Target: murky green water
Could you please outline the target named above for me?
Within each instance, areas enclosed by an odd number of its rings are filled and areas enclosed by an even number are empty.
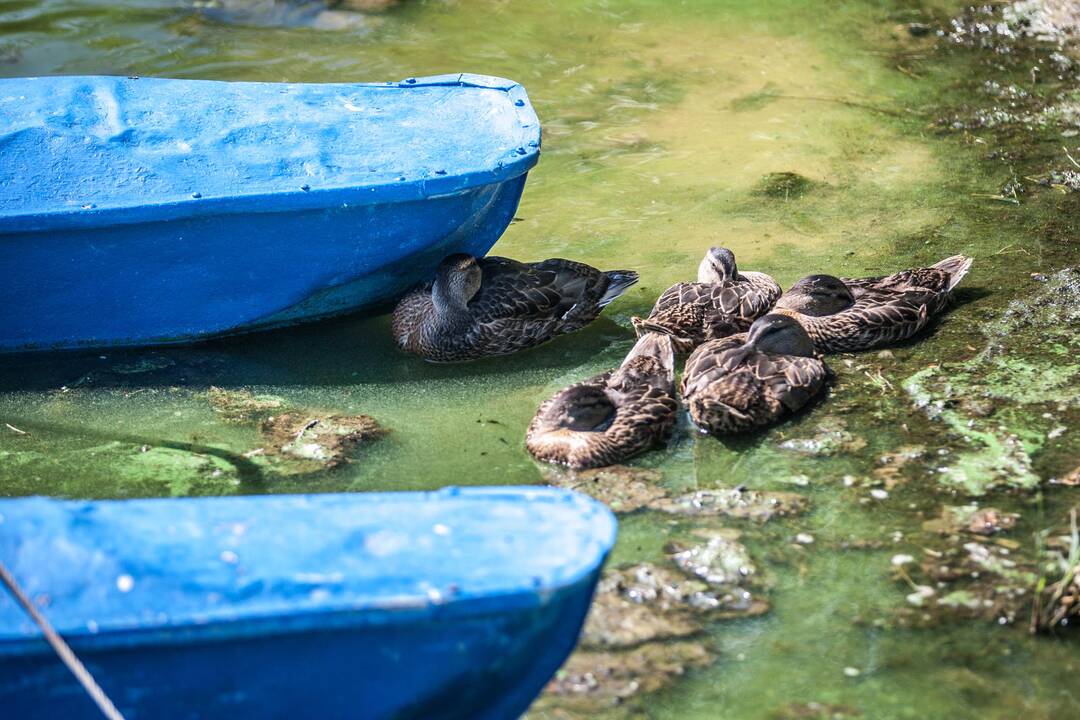
[[[692,275],[703,249],[716,243],[734,248],[742,267],[770,271],[785,286],[808,271],[871,275],[961,252],[977,258],[958,305],[929,337],[883,358],[873,355],[830,360],[839,377],[830,400],[795,421],[749,441],[722,443],[681,429],[672,445],[633,464],[658,470],[670,491],[734,486],[803,492],[813,503],[810,514],[761,525],[703,518],[697,525],[734,525],[771,580],[773,611],[759,618],[709,625],[716,661],[634,706],[609,710],[655,718],[770,718],[794,702],[834,703],[859,710],[865,718],[1059,718],[1080,716],[1074,680],[1080,659],[1074,640],[1031,639],[1020,629],[971,621],[924,630],[892,627],[907,590],[891,578],[889,557],[921,547],[920,523],[959,499],[942,494],[930,461],[919,466],[882,501],[841,477],[871,477],[882,454],[916,443],[949,462],[970,443],[913,408],[903,383],[929,364],[969,360],[985,343],[978,327],[1031,285],[1028,274],[1076,262],[1076,251],[1047,239],[1045,228],[1059,210],[1050,197],[1020,208],[979,199],[1003,180],[983,149],[932,133],[928,107],[963,100],[968,59],[944,56],[912,73],[894,26],[924,12],[907,2],[607,2],[474,0],[415,2],[340,30],[234,26],[208,19],[184,4],[142,0],[16,0],[0,7],[0,75],[107,73],[266,81],[365,81],[464,71],[506,76],[525,84],[544,126],[544,155],[528,182],[517,219],[494,251],[524,260],[566,255],[605,268],[636,268],[643,280],[588,329],[510,359],[447,367],[428,365],[393,350],[386,317],[356,319],[178,349],[0,359],[0,493],[93,497],[436,488],[445,484],[540,484],[546,475],[524,452],[523,431],[537,404],[555,389],[617,363],[632,343],[629,316],[645,313],[663,287]],[[278,473],[252,451],[262,444],[257,423],[230,421],[208,402],[210,387],[254,391],[310,413],[371,414],[391,432],[333,471]],[[613,563],[660,560],[665,542],[691,523],[647,512],[625,517]],[[994,504],[1023,514],[1012,537],[1027,543],[1035,530],[1058,523],[1077,495],[1060,488],[1047,493],[993,497]],[[1078,445],[1067,414],[1033,423],[1044,436],[1063,421],[1067,426],[1032,459],[1044,479],[1075,467]],[[780,447],[839,420],[861,441],[830,455],[809,455]],[[763,175],[795,171],[815,182],[800,198],[776,199],[755,191]],[[586,712],[545,710],[540,717],[585,717]],[[850,540],[876,541],[873,549],[841,549]],[[795,533],[810,533],[816,542],[796,548]]]

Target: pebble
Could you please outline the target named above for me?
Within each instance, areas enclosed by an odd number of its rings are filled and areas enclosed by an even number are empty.
[[[811,544],[816,540],[811,534],[805,533],[798,533],[795,538],[796,542],[805,545]]]
[[[888,498],[889,494],[886,490],[879,488],[875,488],[870,491],[870,495],[877,500],[884,500]]]

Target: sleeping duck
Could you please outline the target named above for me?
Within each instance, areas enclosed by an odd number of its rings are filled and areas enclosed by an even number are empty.
[[[697,282],[678,283],[667,289],[655,303],[648,317],[643,320],[635,317],[632,321],[639,335],[646,332],[659,332],[672,335],[677,352],[689,352],[707,339],[724,337],[736,333],[746,331],[754,320],[767,312],[781,295],[781,288],[773,278],[764,273],[749,271],[740,272],[737,267],[734,254],[727,248],[714,247],[709,249],[699,266]]]
[[[766,426],[802,408],[823,389],[828,369],[816,355],[813,342],[799,323],[786,315],[768,314],[756,320],[747,333],[709,341],[698,347],[687,360],[682,379],[680,392],[693,422],[704,432],[715,434],[738,433]]]
[[[602,309],[638,280],[637,272],[621,270],[603,272],[585,264],[562,259],[550,259],[534,263],[523,263],[500,257],[477,258],[466,254],[455,254],[444,259],[437,268],[434,280],[411,291],[396,306],[392,319],[392,332],[398,347],[433,362],[455,362],[505,355],[541,344],[559,335],[580,329],[598,316]]]
[[[889,276],[854,279],[815,274],[799,281],[777,301],[774,312],[795,317],[804,327],[820,353],[866,350],[899,342],[914,335],[945,308],[953,290],[969,271],[973,259],[958,254],[927,267],[904,270]]]
[[[674,395],[674,351],[670,336],[649,332],[641,337],[618,369],[606,372],[564,389],[542,404],[527,429],[525,446],[537,459],[580,469],[614,464],[665,442],[676,421],[677,405]]]

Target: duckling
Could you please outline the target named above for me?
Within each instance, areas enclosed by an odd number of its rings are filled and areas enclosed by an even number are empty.
[[[669,435],[676,421],[677,405],[674,395],[674,349],[670,336],[648,332],[639,339],[620,367],[564,389],[542,404],[527,429],[526,448],[538,459],[579,469],[611,465],[663,443]]]
[[[709,249],[699,266],[697,282],[678,283],[668,289],[658,298],[647,319],[631,318],[639,337],[643,332],[661,332],[672,335],[677,352],[688,353],[707,339],[723,337],[747,330],[755,319],[768,312],[781,294],[781,288],[774,279],[764,273],[738,270],[734,254],[728,248],[714,247]]]
[[[931,266],[904,270],[892,275],[857,279],[839,278],[826,275],[812,275],[799,281],[777,301],[774,312],[794,317],[804,326],[819,352],[825,353],[867,350],[895,343],[913,336],[946,307],[953,290],[968,272],[973,260],[957,254]]]
[[[697,348],[687,360],[682,379],[680,390],[692,420],[702,431],[714,434],[738,433],[770,425],[785,415],[799,411],[823,388],[828,372],[823,362],[816,356],[813,342],[798,321],[785,315],[768,314],[754,321],[749,332],[707,342]]]
[[[501,257],[478,258],[464,254],[454,254],[444,259],[438,267],[433,281],[419,286],[402,298],[393,312],[392,332],[399,349],[419,355],[430,362],[455,362],[505,355],[541,344],[559,335],[580,329],[596,318],[604,307],[621,295],[639,279],[636,272],[625,270],[603,272],[585,264],[562,259],[550,259],[534,263],[524,263]]]

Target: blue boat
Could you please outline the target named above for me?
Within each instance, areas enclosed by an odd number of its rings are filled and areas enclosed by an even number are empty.
[[[512,220],[528,173],[539,157],[540,125],[522,86],[501,78],[459,74],[375,84],[273,84],[111,77],[55,77],[0,80],[0,278],[0,351],[173,343],[310,321],[387,303],[431,272],[441,258],[453,251],[484,255]]]
[[[0,501],[0,560],[78,656],[126,719],[356,718],[508,720],[519,717],[574,646],[603,563],[615,540],[616,522],[606,507],[575,493],[547,488],[480,488],[421,493],[346,494],[85,502],[32,498]],[[98,718],[98,711],[19,605],[0,588],[0,715],[6,718]]]

